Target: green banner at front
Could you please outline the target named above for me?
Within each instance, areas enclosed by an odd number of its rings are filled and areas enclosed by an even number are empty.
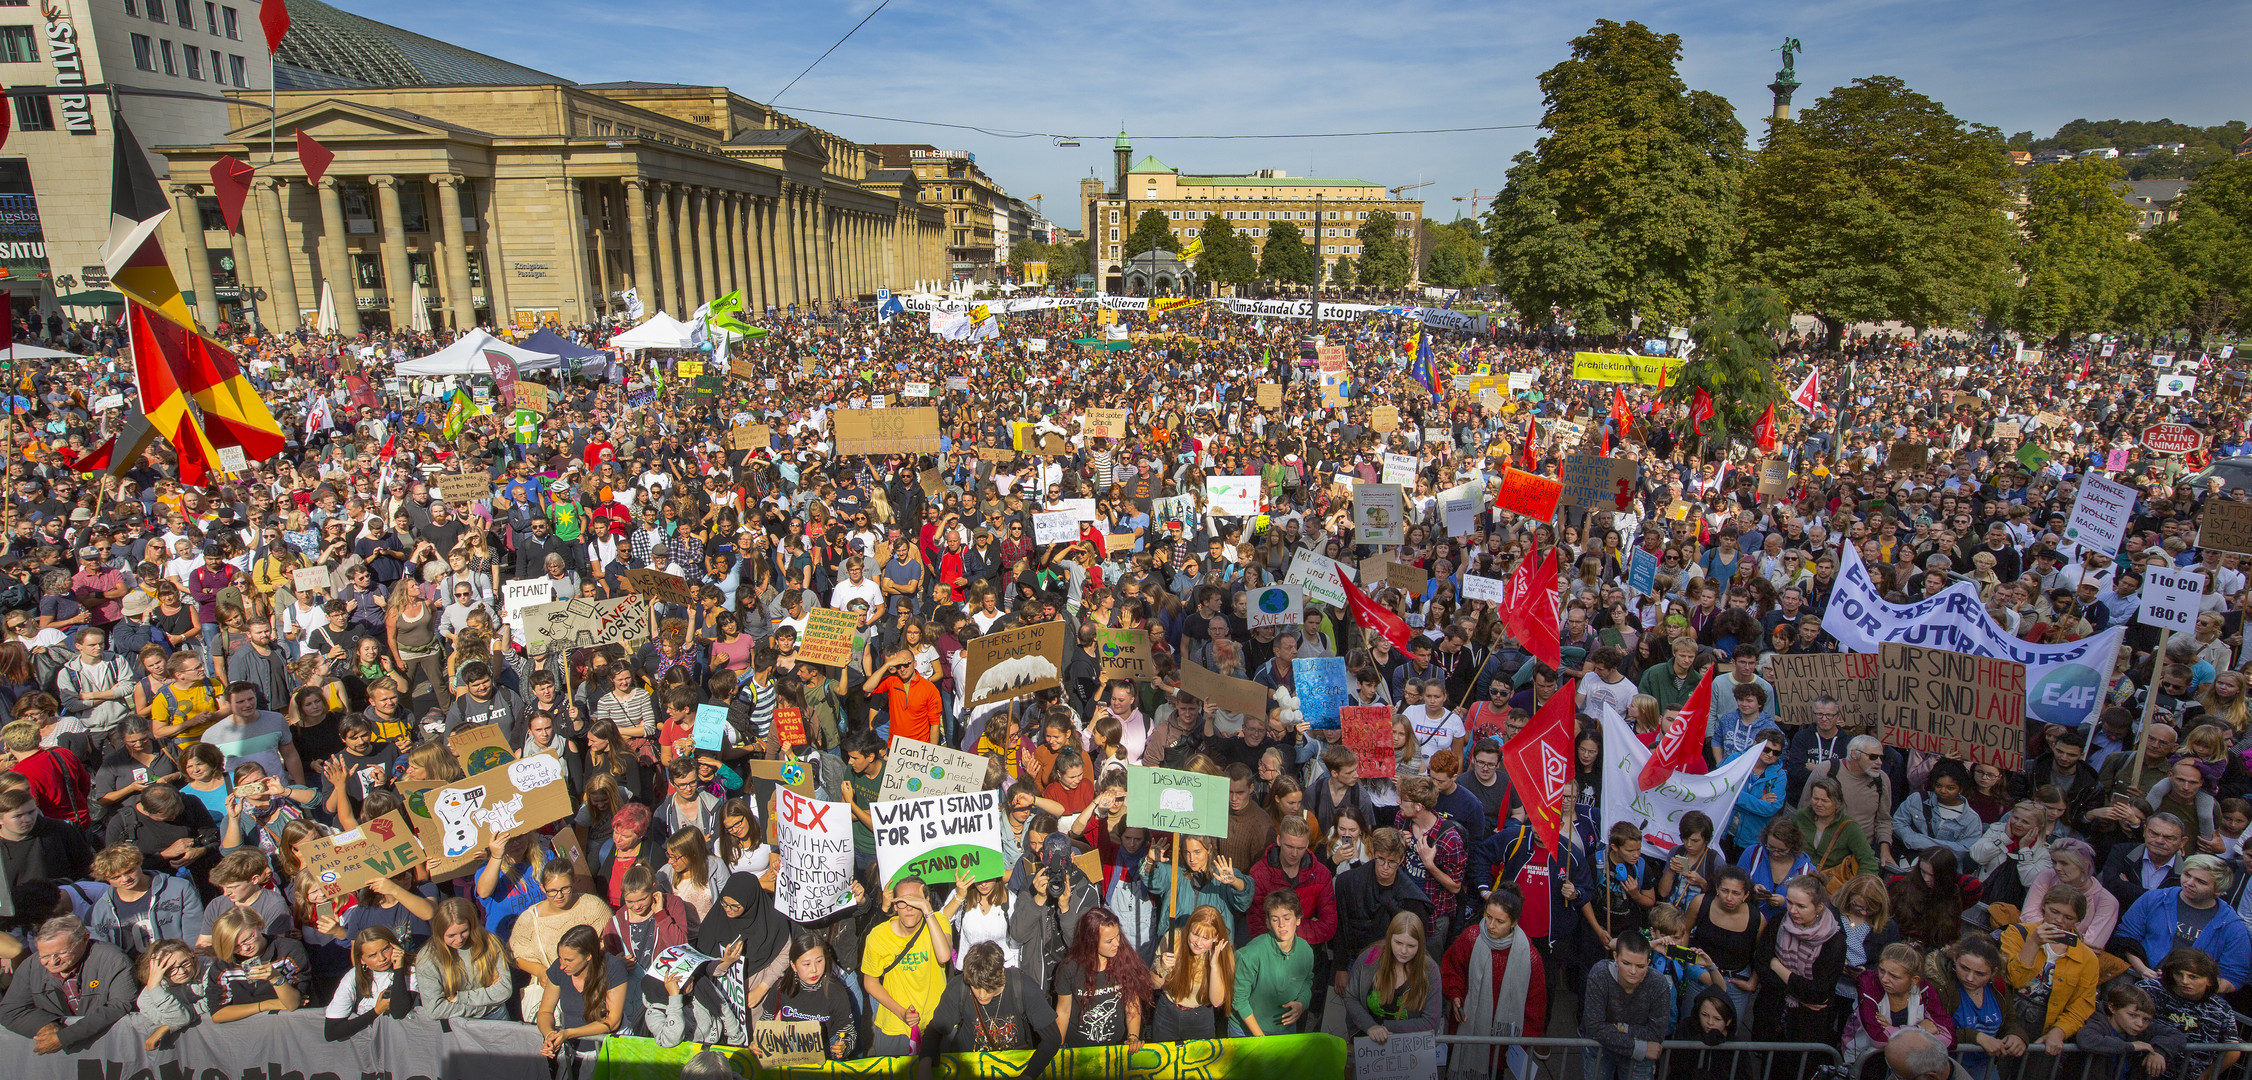
[[[1131,1054],[1124,1046],[1071,1049],[1058,1054],[1045,1073],[1046,1080],[1303,1080],[1344,1075],[1348,1044],[1332,1035],[1310,1034],[1174,1043],[1149,1043]],[[677,1080],[683,1064],[704,1046],[692,1043],[666,1048],[647,1038],[611,1037],[602,1040],[591,1080]],[[738,1073],[747,1078],[881,1077],[890,1080],[913,1080],[914,1058],[878,1057],[778,1068],[758,1067],[747,1048],[707,1047],[728,1056]],[[940,1056],[934,1080],[1018,1080],[1033,1054],[1030,1050]]]

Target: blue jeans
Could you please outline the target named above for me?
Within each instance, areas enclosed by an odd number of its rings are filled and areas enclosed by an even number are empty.
[[[1640,1058],[1629,1060],[1595,1047],[1583,1048],[1583,1080],[1653,1080],[1657,1063],[1654,1059]]]

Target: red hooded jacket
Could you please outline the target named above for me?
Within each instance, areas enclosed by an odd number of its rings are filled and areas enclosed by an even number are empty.
[[[1301,902],[1301,920],[1297,936],[1317,945],[1327,944],[1334,937],[1340,925],[1331,870],[1309,852],[1294,883],[1283,874],[1279,844],[1272,844],[1249,872],[1254,891],[1248,922],[1250,933],[1254,935],[1267,933],[1264,902],[1270,893],[1287,885],[1295,889]]]

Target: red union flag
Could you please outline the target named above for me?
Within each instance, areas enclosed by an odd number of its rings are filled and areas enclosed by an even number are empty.
[[[1792,394],[1791,400],[1811,413],[1822,411],[1821,398],[1821,390],[1818,371],[1809,371],[1807,376]]]
[[[1663,729],[1638,778],[1642,791],[1654,788],[1674,772],[1705,773],[1706,767],[1703,751],[1711,708],[1712,686],[1716,664],[1708,667],[1691,697]]]
[[[1498,614],[1505,629],[1536,657],[1552,667],[1561,667],[1561,644],[1557,613],[1557,556],[1553,548],[1544,556],[1537,548],[1523,559],[1507,580]]]
[[[1546,854],[1557,852],[1565,805],[1564,790],[1572,775],[1574,696],[1570,690],[1560,688],[1538,711],[1533,719],[1503,748],[1503,763]]]

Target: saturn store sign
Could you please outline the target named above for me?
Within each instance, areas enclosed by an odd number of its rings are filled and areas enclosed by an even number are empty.
[[[56,73],[56,86],[83,87],[87,84],[85,65],[76,30],[67,12],[51,6],[44,6],[50,59]],[[51,99],[55,108],[61,115],[61,126],[74,135],[95,135],[96,131],[89,97],[82,93],[55,96]]]

